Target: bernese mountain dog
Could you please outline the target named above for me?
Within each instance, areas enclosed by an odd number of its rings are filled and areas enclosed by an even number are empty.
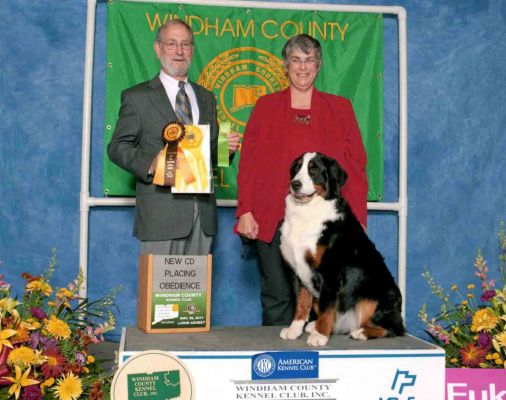
[[[353,339],[363,340],[403,335],[405,331],[401,314],[401,294],[381,255],[370,240],[345,199],[340,196],[340,191],[347,178],[347,174],[335,160],[320,153],[304,153],[292,163],[291,170],[290,192],[286,198],[285,216],[281,228],[281,251],[284,258],[295,272],[299,286],[295,316],[291,325],[279,332],[282,339],[296,339],[302,334],[304,327],[308,335],[307,343],[312,346],[325,346],[333,332],[337,334],[349,334]],[[308,323],[312,309],[316,319]]]

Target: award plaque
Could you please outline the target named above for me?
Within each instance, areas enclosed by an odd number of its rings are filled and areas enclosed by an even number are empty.
[[[211,279],[211,255],[203,256],[161,255],[142,254],[139,260],[138,293],[138,325],[140,329],[147,333],[200,332],[210,331]]]

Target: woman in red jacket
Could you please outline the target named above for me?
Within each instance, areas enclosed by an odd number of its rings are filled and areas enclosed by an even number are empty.
[[[279,227],[284,215],[284,200],[289,191],[290,167],[293,160],[305,152],[320,152],[336,159],[348,174],[348,179],[341,193],[365,228],[367,217],[367,197],[366,154],[351,102],[345,98],[318,91],[314,86],[322,61],[321,45],[317,40],[305,34],[292,37],[285,45],[282,54],[290,85],[282,91],[264,96],[258,100],[246,126],[239,165],[238,181],[237,232],[248,239],[256,240],[262,274],[262,325],[290,325],[294,315],[295,299],[290,270],[283,261],[279,247]]]

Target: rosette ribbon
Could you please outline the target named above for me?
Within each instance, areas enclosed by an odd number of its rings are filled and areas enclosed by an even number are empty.
[[[220,167],[229,167],[229,148],[228,137],[230,133],[231,125],[230,121],[225,121],[220,124],[218,140],[218,164],[216,164]]]
[[[202,143],[204,139],[204,135],[201,129],[195,125],[185,125],[186,133],[180,144],[180,150],[189,165],[193,179],[191,182],[186,178],[184,170],[180,167],[176,172],[176,190],[183,192],[206,192],[209,185],[208,173],[204,156],[202,150]]]
[[[185,138],[186,133],[186,129],[184,125],[179,122],[170,122],[162,129],[162,140],[164,144],[164,148],[160,151],[153,179],[153,183],[160,186],[174,186],[176,181],[176,171],[183,175],[184,182],[191,183],[196,180],[179,143]]]

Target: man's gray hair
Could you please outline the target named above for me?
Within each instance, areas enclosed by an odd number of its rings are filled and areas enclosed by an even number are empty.
[[[293,51],[297,50],[302,52],[308,55],[314,49],[317,60],[318,67],[320,67],[322,59],[322,51],[321,46],[319,41],[312,37],[306,34],[299,34],[289,39],[285,44],[282,50],[282,55],[285,66],[289,65],[288,64],[288,59]]]
[[[173,19],[169,20],[158,28],[155,39],[155,42],[160,42],[162,39],[162,35],[165,29],[169,27],[177,25],[181,25],[183,26],[190,32],[191,36],[191,41],[193,45],[194,41],[194,36],[191,28],[184,20],[178,19]]]

